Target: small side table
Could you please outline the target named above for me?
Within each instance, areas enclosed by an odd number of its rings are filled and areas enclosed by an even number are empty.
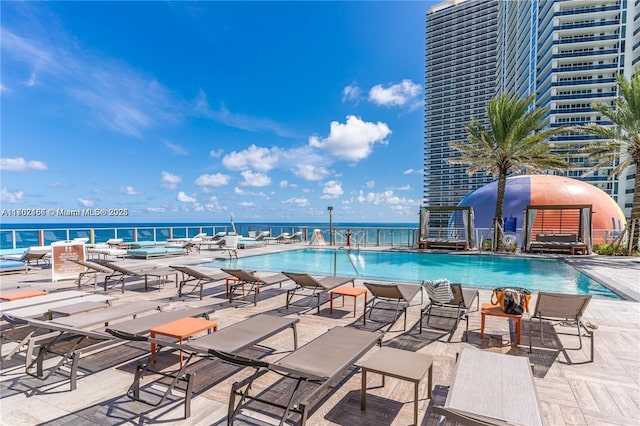
[[[363,288],[347,286],[343,286],[336,288],[329,291],[330,295],[330,315],[332,315],[333,307],[333,301],[334,295],[342,295],[342,306],[344,306],[344,296],[350,296],[354,298],[354,312],[353,316],[356,317],[356,305],[357,297],[364,294],[364,301],[366,307],[367,297],[367,289]]]
[[[148,289],[148,283],[149,277],[154,277],[158,283],[158,290],[160,290],[160,286],[164,286],[165,281],[168,281],[170,275],[175,275],[175,279],[176,287],[178,287],[178,271],[174,269],[170,268],[156,268],[142,271],[140,272],[144,274],[145,284],[145,293]]]
[[[399,379],[409,381],[414,383],[414,424],[418,426],[419,385],[425,374],[428,374],[428,398],[431,399],[432,395],[432,378],[433,372],[432,357],[425,354],[388,347],[382,347],[375,352],[372,356],[365,360],[362,366],[361,410],[366,410],[366,392],[367,372],[377,373],[382,375],[382,386],[385,386],[385,376],[393,377]]]
[[[584,255],[587,254],[587,246],[585,245],[572,245],[570,248],[570,253],[571,255],[582,254]]]
[[[150,329],[150,338],[155,338],[157,334],[178,339],[181,345],[184,338],[188,339],[195,334],[205,331],[217,331],[217,322],[204,319],[205,318],[196,318],[188,317]],[[151,345],[151,350],[152,354],[155,354],[156,346],[153,342]],[[180,367],[182,367],[183,359],[181,350],[180,353]]]
[[[40,296],[46,295],[47,293],[46,291],[30,289],[20,290],[7,293],[0,294],[0,300],[10,301],[23,299]]]
[[[521,338],[521,321],[522,315],[512,314],[508,314],[502,311],[500,306],[493,305],[489,303],[483,303],[481,309],[481,329],[480,338],[483,339],[484,337],[485,321],[487,315],[490,316],[503,317],[515,320],[516,330],[516,344],[519,345]]]

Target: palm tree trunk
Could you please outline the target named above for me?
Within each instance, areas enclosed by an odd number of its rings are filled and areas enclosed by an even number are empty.
[[[640,172],[640,162],[636,162],[636,174],[634,186],[634,194],[632,203],[631,218],[631,222],[636,224],[634,231],[634,235],[630,235],[630,241],[633,241],[629,248],[637,250],[640,246],[639,242],[640,236],[640,176],[638,172]]]
[[[493,242],[494,251],[497,251],[499,247],[499,242],[502,236],[501,231],[503,224],[503,209],[504,199],[506,187],[506,172],[501,171],[498,178],[498,183],[496,205],[495,211],[494,226],[494,244]]]

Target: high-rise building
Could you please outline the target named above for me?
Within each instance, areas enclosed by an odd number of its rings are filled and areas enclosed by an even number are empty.
[[[427,36],[426,40],[425,123],[424,168],[424,204],[432,206],[455,205],[470,191],[493,180],[483,174],[467,175],[466,166],[448,164],[447,159],[459,154],[450,147],[450,142],[464,140],[467,136],[465,126],[474,116],[483,121],[486,115],[486,104],[495,93],[498,0],[453,0],[430,9],[426,17]]]
[[[434,167],[447,160],[434,154],[446,151],[441,142],[466,137],[463,125],[434,134],[432,127],[439,128],[440,122],[434,112],[433,99],[444,99],[444,96],[432,98],[431,91],[442,92],[442,83],[432,83],[440,78],[437,67],[432,68],[433,54],[429,52],[432,41],[458,37],[469,39],[473,33],[470,26],[457,26],[460,20],[469,19],[469,13],[476,5],[490,3],[486,16],[474,25],[495,29],[496,39],[493,68],[488,64],[483,69],[470,68],[474,79],[493,79],[494,87],[487,99],[499,93],[509,92],[524,96],[536,93],[536,106],[549,109],[544,126],[576,125],[592,122],[609,125],[592,106],[597,102],[613,104],[617,96],[616,74],[632,75],[640,57],[640,0],[542,0],[485,2],[465,0],[442,3],[427,12],[427,33],[424,204],[429,205],[454,205],[468,192],[482,185],[481,179],[464,181],[464,168],[448,167],[449,174],[433,175]],[[582,177],[589,165],[584,157],[577,157],[567,148],[567,144],[589,144],[597,138],[579,134],[567,134],[551,140],[575,167],[571,170],[562,174],[584,180],[601,188],[611,195],[629,217],[634,188],[635,168],[630,168],[622,176],[611,176],[611,168],[604,168],[591,175]],[[467,111],[450,111],[449,122],[461,120],[464,124]],[[446,183],[430,182],[433,178],[447,181]],[[451,86],[445,83],[446,90],[452,92]],[[451,61],[455,61],[457,56],[454,50]],[[430,26],[431,21],[439,24]]]

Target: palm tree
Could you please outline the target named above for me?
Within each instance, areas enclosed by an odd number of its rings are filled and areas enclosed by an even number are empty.
[[[596,143],[586,148],[590,160],[595,161],[595,165],[584,173],[587,174],[606,166],[614,165],[612,176],[619,175],[630,166],[636,165],[636,174],[631,214],[631,223],[635,223],[635,230],[631,240],[630,249],[637,248],[640,235],[640,179],[637,175],[640,171],[640,70],[636,69],[634,76],[627,81],[621,73],[616,76],[620,91],[614,107],[601,103],[594,104],[594,108],[614,125],[612,126],[605,126],[594,123],[574,127],[573,130],[601,137],[607,141]]]
[[[481,171],[498,178],[497,198],[496,202],[493,245],[495,251],[498,247],[498,241],[501,236],[504,197],[506,185],[506,178],[509,173],[518,174],[528,172],[536,172],[566,169],[569,165],[560,155],[552,151],[553,147],[547,142],[548,138],[567,131],[566,127],[557,127],[540,130],[546,109],[530,108],[535,99],[535,95],[523,98],[507,93],[490,99],[487,108],[487,116],[489,123],[488,129],[475,117],[465,126],[469,135],[466,141],[451,142],[451,147],[460,152],[461,156],[449,159],[448,163],[469,165],[467,172],[471,174]]]

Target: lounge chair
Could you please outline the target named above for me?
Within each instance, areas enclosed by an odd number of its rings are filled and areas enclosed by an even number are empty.
[[[94,275],[94,290],[97,279],[97,273],[101,273],[105,274],[103,285],[104,291],[107,292],[107,285],[109,280],[114,279],[117,281],[113,286],[115,288],[119,282],[121,286],[121,292],[124,293],[125,289],[125,281],[127,277],[135,277],[147,280],[144,271],[145,270],[132,270],[113,263],[104,261],[100,263],[90,262],[92,261],[72,260],[73,262],[81,265],[88,269],[84,272],[80,273],[77,282],[79,289],[83,279],[88,275]]]
[[[16,272],[22,272],[27,273],[29,269],[28,264],[23,261],[17,260],[0,259],[0,273],[5,274],[3,273]]]
[[[30,318],[39,318],[48,315],[53,311],[57,311],[62,308],[69,309],[73,312],[78,311],[82,312],[83,310],[80,304],[85,305],[88,303],[94,304],[101,303],[110,304],[112,297],[101,295],[96,295],[84,292],[72,290],[56,292],[34,298],[24,299],[0,303],[0,313],[9,317]],[[22,350],[29,340],[37,331],[33,328],[20,330],[24,324],[20,324],[12,323],[3,319],[0,322],[0,345],[6,341],[12,341],[16,343],[13,349],[3,355],[3,360],[9,359],[16,353]]]
[[[104,243],[87,246],[86,250],[88,255],[93,255],[96,257],[100,258],[101,255],[104,260],[108,256],[112,256],[118,258],[124,258],[127,254],[127,250],[118,248],[114,248]]]
[[[230,259],[233,257],[238,258],[238,245],[239,237],[236,235],[228,235],[224,237],[224,245],[220,248],[224,251],[227,251]]]
[[[422,310],[419,323],[419,332],[422,333],[423,323],[423,318],[426,317],[426,326],[448,331],[449,336],[447,341],[450,341],[461,319],[466,322],[466,326],[465,341],[468,337],[468,315],[475,300],[477,312],[479,309],[479,293],[477,289],[464,289],[460,283],[450,283],[450,289],[453,295],[451,299],[446,302],[446,297],[443,299],[441,294],[435,286],[433,281],[423,281],[423,285],[429,297],[429,302],[426,307]],[[430,324],[431,319],[434,318],[445,318],[454,323],[449,327],[445,326],[434,326]]]
[[[288,243],[292,243],[299,242],[302,240],[302,231],[298,231],[294,233],[285,237],[284,237],[282,242]]]
[[[568,335],[578,337],[579,343],[578,347],[563,347],[564,350],[581,350],[583,345],[582,340],[583,335],[581,329],[587,333],[583,336],[590,338],[590,362],[594,362],[594,332],[585,325],[582,318],[587,307],[591,299],[591,295],[579,295],[545,292],[538,293],[534,311],[529,320],[529,352],[532,352],[532,336],[534,332],[534,322],[538,322],[541,344],[547,347],[554,346],[545,342],[543,331],[543,321],[550,324],[555,328],[556,325],[567,326],[571,326],[575,325],[577,333],[560,332],[556,331],[556,334]]]
[[[200,245],[203,241],[202,238],[194,237],[194,238],[178,241],[170,241],[164,246],[167,248],[177,248],[185,250],[187,254],[195,252],[200,252]]]
[[[298,349],[277,361],[269,363],[216,349],[210,349],[209,352],[227,362],[243,366],[255,367],[256,371],[251,376],[232,385],[227,418],[227,424],[232,425],[240,410],[252,400],[279,408],[284,410],[280,424],[288,424],[290,413],[299,414],[300,419],[296,424],[305,425],[311,409],[320,399],[322,392],[330,386],[336,384],[337,380],[374,346],[382,343],[382,334],[345,327],[335,327]],[[255,380],[271,371],[281,376],[295,380],[296,384],[290,387],[291,393],[285,405],[277,401],[272,401],[261,395],[252,396],[250,392]],[[319,386],[302,396],[301,382],[312,382]],[[236,405],[236,396],[241,397]]]
[[[272,241],[278,243],[284,242],[290,235],[288,232],[284,232],[275,237],[265,237],[265,239],[268,243]]]
[[[75,283],[76,283],[79,289],[81,289],[81,285],[89,283],[92,279],[95,292],[95,288],[96,290],[98,274],[101,273],[107,276],[113,272],[113,270],[105,266],[100,263],[93,262],[88,260],[72,259],[70,261],[82,266],[86,268],[84,271],[79,273],[78,278]]]
[[[246,294],[253,292],[254,296],[254,306],[257,306],[257,296],[260,290],[260,287],[269,285],[278,284],[289,280],[290,278],[284,274],[277,274],[265,277],[262,278],[249,271],[238,269],[233,269],[221,268],[222,271],[236,278],[236,281],[232,284],[228,290],[229,302],[233,301],[234,294],[237,288],[241,286],[243,295],[245,295],[244,285],[246,284],[250,286]]]
[[[195,357],[215,358],[217,353],[234,354],[245,350],[287,329],[291,329],[293,333],[293,347],[297,350],[297,318],[288,318],[264,314],[260,314],[255,316],[221,329],[213,333],[192,339],[186,343],[181,344],[163,339],[153,339],[147,336],[148,330],[144,329],[142,333],[121,332],[122,325],[117,324],[106,331],[120,338],[136,341],[146,341],[156,345],[157,351],[151,356],[139,362],[137,366],[133,382],[126,393],[129,398],[153,406],[160,406],[172,392],[179,382],[186,382],[186,388],[184,392],[185,418],[190,417],[190,411],[194,373],[185,373],[187,368]],[[162,353],[164,348],[171,351],[180,350],[187,354],[187,358],[180,369],[174,373],[165,371],[159,372],[162,377],[171,379],[165,392],[159,398],[157,388],[150,392],[154,396],[153,400],[142,398],[140,382],[146,373],[159,373],[153,370],[156,358]]]
[[[52,250],[51,246],[34,246],[28,248],[25,252],[20,255],[8,255],[4,256],[4,259],[9,260],[13,260],[23,262],[30,266],[32,266],[34,261],[37,266],[41,260],[45,265],[50,265],[50,259]]]
[[[182,297],[183,293],[183,289],[185,286],[192,285],[193,289],[188,293],[191,293],[197,289],[199,289],[199,296],[201,301],[203,297],[203,288],[205,284],[216,282],[229,277],[228,273],[221,273],[214,275],[210,275],[187,266],[170,265],[170,267],[182,273],[183,276],[179,283],[178,296]]]
[[[34,346],[34,342],[47,338],[38,348],[37,355],[32,361],[30,350],[27,355],[25,371],[27,375],[42,380],[46,380],[54,374],[58,372],[63,365],[70,365],[70,384],[71,390],[75,390],[77,386],[76,382],[78,365],[81,354],[79,347],[89,339],[98,341],[97,346],[91,345],[94,351],[104,349],[102,343],[112,344],[113,337],[101,330],[106,324],[129,317],[135,318],[139,314],[150,311],[163,309],[164,305],[156,302],[138,301],[108,307],[100,310],[58,318],[46,321],[12,315],[3,314],[3,319],[13,324],[30,326],[45,330],[51,331],[53,335],[48,334],[44,336],[31,337],[30,348]],[[50,368],[46,374],[44,367],[45,358],[49,353],[60,357],[57,363]],[[59,345],[62,352],[57,352]]]
[[[142,258],[149,259],[154,257],[158,257],[175,256],[184,255],[188,254],[188,250],[183,247],[148,247],[146,248],[133,248],[127,250],[127,255],[131,257],[138,258]]]
[[[522,425],[539,426],[543,424],[538,396],[528,358],[483,351],[473,348],[463,348],[460,352],[444,406],[433,406],[433,412],[460,424],[476,426],[485,425]],[[437,424],[444,424],[443,420]]]
[[[320,310],[320,296],[332,289],[350,283],[353,287],[355,284],[355,279],[350,277],[332,276],[323,277],[317,279],[310,275],[305,273],[281,272],[296,284],[295,288],[287,290],[286,305],[287,310],[297,292],[301,296],[308,296],[308,306],[313,297],[316,297],[317,301],[316,307],[319,314]],[[310,290],[312,294],[305,294],[309,292]]]
[[[406,330],[407,316],[407,310],[414,297],[420,292],[421,296],[421,306],[423,301],[422,286],[414,284],[381,283],[364,282],[363,284],[371,293],[373,297],[366,302],[365,311],[363,315],[363,323],[366,324],[368,310],[370,321],[372,316],[374,309],[389,310],[394,310],[393,318],[389,324],[389,331],[393,324],[398,318],[398,312],[402,310],[404,317],[403,330]],[[395,304],[395,308],[378,307],[379,302],[383,302]]]

